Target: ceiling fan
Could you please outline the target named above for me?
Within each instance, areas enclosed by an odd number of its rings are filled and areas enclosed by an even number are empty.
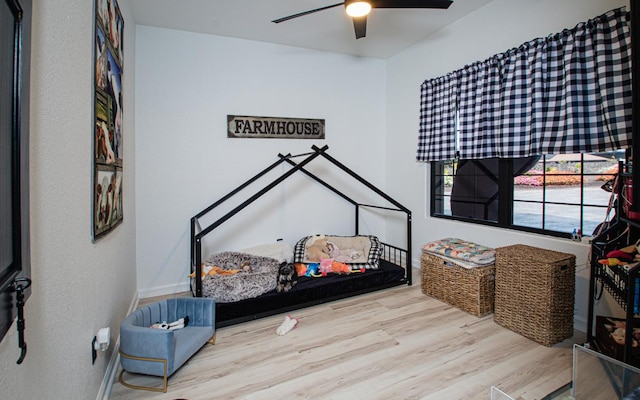
[[[310,14],[339,6],[344,5],[347,14],[352,18],[354,26],[356,39],[358,39],[366,36],[366,30],[367,16],[372,8],[427,8],[446,9],[452,4],[453,0],[358,0],[346,0],[343,2],[318,8],[291,15],[274,20],[271,22],[279,23]]]

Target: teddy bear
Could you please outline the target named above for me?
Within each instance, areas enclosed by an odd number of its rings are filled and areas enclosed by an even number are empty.
[[[306,246],[306,257],[307,261],[314,262],[320,262],[321,259],[329,258],[330,248],[327,239],[319,239],[314,241],[310,244]]]

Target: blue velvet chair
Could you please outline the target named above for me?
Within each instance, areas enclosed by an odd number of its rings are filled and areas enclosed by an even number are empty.
[[[122,368],[119,379],[124,386],[131,388],[167,392],[168,378],[207,342],[215,344],[215,300],[211,298],[182,297],[164,300],[141,307],[126,317],[122,322],[120,328],[120,361]],[[125,371],[129,373],[143,374],[163,377],[164,385],[162,389],[144,386],[138,386],[127,383],[122,379]],[[189,317],[188,325],[181,329],[173,330],[149,328],[152,324],[165,321],[171,322],[187,316]]]

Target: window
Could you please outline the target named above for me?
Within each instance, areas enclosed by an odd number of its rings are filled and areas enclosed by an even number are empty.
[[[447,218],[563,237],[570,236],[575,230],[590,236],[595,228],[605,219],[611,195],[606,184],[616,176],[619,161],[625,161],[625,150],[604,153],[588,154],[564,154],[505,159],[450,160],[431,163],[431,216]]]
[[[11,288],[15,278],[30,278],[29,231],[28,131],[29,101],[29,64],[31,0],[0,0],[0,340],[4,337],[16,315],[16,303]],[[31,292],[28,288],[24,293],[26,299]]]

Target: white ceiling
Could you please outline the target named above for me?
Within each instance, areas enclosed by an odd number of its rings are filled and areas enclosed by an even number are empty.
[[[422,40],[431,34],[485,5],[493,0],[455,0],[448,9],[374,9],[368,17],[366,37],[356,40],[351,19],[344,13],[344,7],[340,6],[304,16],[278,24],[272,23],[274,19],[341,2],[338,0],[131,0],[132,10],[136,24],[259,41],[360,56],[386,59]]]

